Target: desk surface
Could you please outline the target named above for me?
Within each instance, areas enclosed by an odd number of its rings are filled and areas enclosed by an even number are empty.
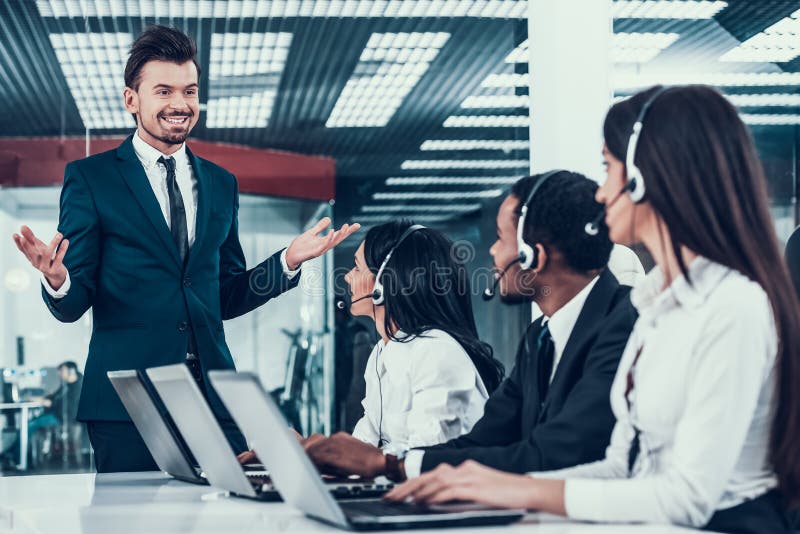
[[[209,487],[198,486],[172,480],[159,473],[119,473],[100,475],[91,474],[14,477],[0,478],[0,532],[29,533],[89,534],[126,533],[278,533],[343,532],[306,518],[294,509],[279,503],[264,503],[222,496]],[[673,534],[691,531],[666,526],[622,525],[597,525],[574,523],[550,516],[533,514],[520,523],[509,527],[453,529],[445,530],[456,533],[484,534],[498,532],[534,534],[616,534],[620,533]]]

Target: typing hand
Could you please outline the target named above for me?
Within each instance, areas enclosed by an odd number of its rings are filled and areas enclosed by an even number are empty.
[[[254,463],[261,463],[254,451],[250,450],[240,453],[237,457],[238,462],[239,460],[240,465],[244,465]]]
[[[418,503],[435,504],[453,501],[469,501],[504,508],[532,509],[540,507],[542,502],[538,497],[543,492],[558,491],[550,486],[554,483],[563,485],[563,481],[549,480],[540,480],[524,475],[511,474],[492,469],[472,461],[467,461],[455,468],[447,464],[441,464],[433,470],[398,486],[385,495],[384,499],[392,501],[403,501],[410,500]]]
[[[345,476],[353,474],[368,478],[372,478],[382,475],[385,470],[385,459],[381,450],[346,433],[340,432],[328,438],[321,439],[306,447],[306,452],[312,460],[323,472]]]
[[[285,256],[287,265],[290,270],[297,270],[303,262],[320,256],[337,245],[361,227],[358,223],[351,225],[345,224],[337,231],[330,229],[326,235],[319,235],[330,226],[332,221],[329,217],[325,217],[312,228],[296,237],[289,246]]]
[[[29,227],[22,226],[19,234],[14,234],[13,238],[17,247],[26,257],[33,267],[42,272],[52,288],[58,290],[66,280],[67,270],[62,261],[68,248],[69,242],[61,233],[57,233],[48,245],[37,238]]]

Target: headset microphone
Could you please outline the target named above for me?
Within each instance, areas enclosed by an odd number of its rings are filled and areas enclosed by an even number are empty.
[[[484,301],[488,301],[492,299],[495,295],[495,293],[500,281],[505,275],[510,267],[516,263],[517,263],[523,260],[519,255],[517,258],[512,261],[503,269],[490,288],[487,287],[483,292],[482,297]]]
[[[596,236],[599,231],[599,226],[601,222],[605,217],[607,211],[623,194],[635,187],[635,182],[628,182],[608,204],[604,206],[595,218],[590,222],[585,225],[584,229],[585,233],[591,236]]]
[[[375,298],[374,293],[374,292],[367,295],[351,301],[351,305],[362,300],[369,298]],[[336,305],[338,309],[343,310],[347,307],[346,302],[343,300],[337,300]]]

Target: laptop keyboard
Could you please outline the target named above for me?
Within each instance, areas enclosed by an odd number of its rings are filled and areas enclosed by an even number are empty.
[[[444,511],[434,510],[426,506],[418,505],[410,503],[392,503],[379,500],[366,500],[362,501],[352,501],[340,503],[342,508],[348,515],[394,516],[403,516],[426,515],[446,513]]]

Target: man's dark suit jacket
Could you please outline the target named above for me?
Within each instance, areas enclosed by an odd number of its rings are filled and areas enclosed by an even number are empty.
[[[42,289],[44,302],[59,321],[76,322],[89,308],[93,308],[93,327],[77,419],[84,421],[129,421],[127,413],[105,374],[108,370],[139,369],[185,362],[189,336],[193,328],[203,371],[235,368],[225,340],[222,321],[245,314],[297,284],[299,275],[291,281],[284,275],[278,253],[248,271],[238,236],[238,186],[234,175],[186,150],[197,182],[198,198],[195,240],[184,265],[130,137],[116,149],[68,164],[60,201],[59,231],[70,241],[64,261],[72,282],[66,297],[54,299]],[[219,398],[208,388],[210,406],[218,416],[229,418]]]
[[[544,402],[540,403],[536,355],[532,353],[542,326],[542,318],[532,323],[520,344],[514,369],[487,401],[483,416],[469,433],[446,443],[424,449],[422,471],[428,471],[443,463],[457,465],[469,459],[500,470],[521,473],[563,468],[597,460],[603,458],[615,420],[610,407],[609,394],[619,361],[637,316],[629,298],[630,287],[620,285],[607,269],[601,275],[589,294],[566,345]]]

